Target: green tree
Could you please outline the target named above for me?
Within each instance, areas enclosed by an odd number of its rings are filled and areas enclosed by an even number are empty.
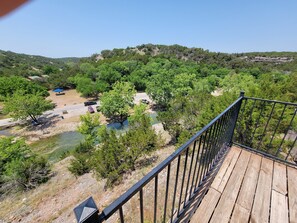
[[[34,122],[38,123],[38,116],[42,115],[43,113],[44,112],[53,108],[53,103],[52,105],[51,101],[47,100],[39,94],[25,94],[21,91],[18,91],[15,93],[10,97],[8,97],[4,103],[4,112],[7,113],[13,118],[17,120],[26,120],[29,116]]]
[[[101,110],[103,114],[114,122],[119,122],[122,124],[127,118],[129,113],[129,109],[133,106],[133,103],[134,97],[136,93],[135,89],[133,85],[127,82],[119,82],[115,83],[112,90],[108,92],[103,93],[102,97],[101,98]]]
[[[107,178],[107,186],[112,186],[115,182],[121,182],[122,174],[130,170],[134,170],[137,162],[141,157],[159,148],[159,138],[152,127],[150,117],[145,113],[146,107],[142,105],[135,107],[135,113],[129,117],[129,130],[125,134],[117,136],[115,130],[109,130],[104,126],[100,127],[98,133],[100,143],[94,154],[93,167],[98,175],[103,178]]]
[[[15,91],[23,91],[24,94],[39,94],[45,97],[49,95],[49,94],[45,88],[41,86],[22,77],[13,76],[11,77],[0,77],[0,99],[4,100],[6,98],[4,97],[9,97],[13,95]]]
[[[96,139],[97,132],[96,131],[96,127],[97,129],[100,125],[100,115],[97,113],[92,115],[89,113],[85,114],[87,115],[81,115],[80,118],[81,123],[78,127],[78,131],[85,136],[85,139],[86,141],[94,143],[94,142]]]
[[[76,85],[76,90],[81,93],[83,97],[86,97],[97,96],[98,92],[96,90],[95,86],[95,82],[94,82],[89,78],[79,74],[74,77],[70,77],[69,80],[69,81],[75,85]]]
[[[23,139],[15,139],[11,137],[0,138],[0,194],[6,192],[15,188],[25,190],[31,189],[37,187],[41,183],[47,181],[49,177],[50,169],[49,165],[45,159],[33,153],[30,148]]]
[[[107,186],[112,186],[116,182],[120,182],[122,174],[129,169],[130,169],[126,160],[127,155],[126,153],[126,149],[117,136],[114,130],[108,130],[105,126],[100,127],[98,132],[100,144],[98,149],[94,152],[93,163],[97,163],[93,167],[98,176],[103,178],[107,178]]]
[[[158,136],[155,131],[152,127],[151,123],[151,119],[146,112],[146,106],[142,104],[135,106],[134,110],[134,114],[128,118],[129,124],[129,130],[120,138],[126,149],[127,162],[130,168],[135,169],[136,162],[141,156],[149,154],[154,151],[159,147],[160,141]]]
[[[72,159],[69,168],[68,168],[70,172],[77,176],[78,176],[82,175],[91,171],[92,167],[91,159],[90,158],[94,152],[97,138],[97,129],[100,125],[100,121],[99,119],[100,117],[98,113],[92,115],[88,113],[85,115],[81,115],[80,118],[81,123],[78,127],[78,131],[82,134],[83,134],[85,138],[84,139],[75,149],[74,154],[73,152],[74,159]]]
[[[173,87],[172,80],[173,78],[167,73],[160,73],[160,74],[152,76],[147,83],[147,91],[149,95],[153,100],[156,104],[163,108],[167,107],[170,100],[173,96]]]

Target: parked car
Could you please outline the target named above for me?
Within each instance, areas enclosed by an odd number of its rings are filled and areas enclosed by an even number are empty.
[[[85,107],[86,106],[95,105],[98,103],[95,101],[86,101],[88,102],[84,102]]]
[[[93,106],[88,106],[88,110],[90,113],[94,113],[95,112],[93,108],[91,107]]]
[[[149,104],[149,101],[146,99],[141,99],[141,103],[148,104]]]

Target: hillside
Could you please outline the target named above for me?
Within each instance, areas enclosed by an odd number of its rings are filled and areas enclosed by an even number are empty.
[[[217,64],[218,66],[230,68],[248,68],[256,66],[267,69],[272,68],[278,68],[283,70],[294,71],[297,67],[297,52],[255,52],[230,54],[218,52],[212,52],[199,48],[190,48],[178,45],[169,45],[171,46],[162,45],[144,44],[139,46],[122,49],[104,50],[99,54],[94,54],[91,58],[96,61],[104,59],[115,60],[127,60],[135,58],[137,59],[155,57],[173,57],[182,60],[188,61],[188,60],[197,62],[203,64]]]
[[[63,70],[70,65],[80,63],[80,61],[94,61],[107,60],[108,62],[112,62],[118,60],[122,61],[134,59],[147,61],[150,57],[156,57],[175,58],[180,60],[197,62],[203,64],[215,64],[219,66],[233,69],[240,68],[248,68],[256,66],[261,68],[270,69],[276,68],[288,71],[292,71],[297,69],[297,52],[255,52],[231,54],[218,52],[212,52],[199,48],[190,48],[178,45],[172,45],[168,46],[164,45],[145,44],[134,47],[128,47],[125,49],[102,50],[100,54],[96,53],[89,57],[81,58],[76,57],[52,58],[42,56],[22,54],[0,50],[0,76],[7,76],[14,75],[27,77],[30,76],[52,73],[51,69],[56,70]]]
[[[79,62],[80,58],[69,57],[67,58],[51,58],[40,56],[30,55],[15,53],[10,51],[6,51],[0,50],[0,75],[8,76],[13,75],[18,75],[26,77],[28,76],[39,75],[46,73],[46,67],[50,67],[57,70],[64,69],[67,67],[67,63],[75,63]]]

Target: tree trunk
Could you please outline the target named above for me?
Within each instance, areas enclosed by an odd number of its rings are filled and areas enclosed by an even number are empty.
[[[30,117],[34,122],[39,123],[37,119],[34,115],[30,114],[29,115]]]

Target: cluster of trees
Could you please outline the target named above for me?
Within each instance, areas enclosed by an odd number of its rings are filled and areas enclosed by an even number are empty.
[[[221,89],[222,96],[214,96],[204,89],[194,87],[192,92],[184,96],[171,99],[165,111],[159,113],[159,119],[163,124],[166,130],[168,130],[175,142],[182,143],[188,139],[190,135],[199,130],[226,108],[238,97],[240,90],[244,90],[247,95],[274,100],[293,102],[297,102],[297,94],[295,85],[297,76],[297,72],[289,74],[277,72],[264,73],[256,76],[249,73],[239,73],[231,72],[218,80],[217,88]],[[261,110],[259,108],[258,112],[254,112],[254,116],[258,117]],[[246,123],[246,129],[250,124],[251,123]],[[279,129],[279,133],[281,133],[282,129]],[[256,122],[256,117],[254,121]]]
[[[4,138],[0,138],[0,195],[2,195],[15,190],[28,190],[36,187],[40,184],[47,181],[49,178],[50,171],[50,167],[47,161],[43,158],[32,152],[29,146],[21,139],[14,139],[11,137],[6,137]]]
[[[235,54],[216,53],[197,48],[189,48],[176,45],[167,46],[147,44],[132,48],[108,50],[102,51],[100,56],[96,55],[86,58],[75,64],[63,61],[64,64],[46,63],[41,66],[33,65],[40,70],[39,74],[46,74],[50,76],[46,83],[38,83],[30,82],[20,77],[0,77],[0,91],[1,99],[5,101],[5,111],[14,117],[23,119],[29,116],[36,121],[38,115],[51,107],[50,102],[43,100],[47,93],[44,87],[73,87],[85,97],[100,97],[102,114],[112,122],[118,122],[123,123],[128,117],[129,121],[129,129],[125,134],[119,135],[114,131],[100,125],[98,115],[87,115],[81,117],[82,124],[78,130],[87,137],[76,149],[74,155],[75,159],[71,162],[70,171],[77,175],[93,171],[101,177],[108,179],[108,185],[118,181],[124,173],[134,169],[139,158],[159,147],[158,138],[151,126],[144,107],[140,106],[133,107],[133,99],[136,91],[146,91],[154,102],[158,111],[158,118],[172,137],[172,143],[180,145],[217,115],[238,97],[240,91],[244,90],[247,95],[263,98],[297,102],[297,89],[294,85],[297,81],[297,53],[269,53]],[[270,57],[285,56],[294,59],[286,63],[254,62],[250,59],[258,55]],[[14,62],[1,59],[0,51],[0,62],[7,65],[0,71],[7,76],[12,75],[5,70],[13,67]],[[243,120],[243,133],[249,132],[250,120]],[[219,94],[213,97],[215,89]],[[134,108],[134,114],[129,116]],[[260,114],[256,113],[255,118]],[[15,74],[25,76],[19,73]]]
[[[118,82],[113,85],[113,89],[109,91],[104,93],[101,98],[101,111],[104,115],[104,116],[108,118],[113,122],[118,122],[122,124],[127,118],[129,114],[129,110],[134,106],[134,97],[136,93],[136,91],[131,83],[127,82]]]
[[[118,134],[114,129],[107,129],[106,125],[100,125],[98,115],[91,116],[90,113],[81,117],[81,125],[77,130],[86,136],[84,141],[76,148],[74,155],[75,159],[72,160],[69,170],[76,175],[81,175],[90,171],[94,171],[98,177],[107,179],[107,186],[111,186],[115,183],[120,182],[124,173],[135,169],[138,160],[142,157],[156,150],[160,145],[160,139],[152,127],[150,118],[146,113],[146,105],[139,105],[134,107],[134,114],[129,117],[129,128],[125,134]]]
[[[53,104],[49,101],[44,98],[49,95],[49,94],[45,88],[35,83],[21,77],[12,76],[14,77],[0,77],[0,101],[4,102],[3,112],[8,114],[16,120],[25,120],[29,117],[36,123],[38,123],[38,116],[42,115],[44,111],[49,110],[53,108]]]

